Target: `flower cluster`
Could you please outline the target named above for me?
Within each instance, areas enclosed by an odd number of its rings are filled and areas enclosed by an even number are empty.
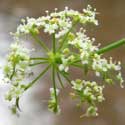
[[[76,80],[71,82],[72,83],[72,87],[74,91],[74,93],[72,93],[73,97],[75,98],[79,98],[80,102],[80,105],[84,104],[82,103],[87,103],[89,106],[89,108],[88,108],[86,113],[88,117],[88,115],[96,116],[97,114],[96,110],[92,112],[91,111],[90,109],[93,107],[97,108],[96,107],[96,103],[98,102],[102,102],[104,99],[103,94],[102,90],[103,91],[104,86],[100,86],[95,82],[93,80],[93,82],[77,79]]]
[[[70,67],[75,67],[85,71],[86,75],[90,71],[94,72],[95,76],[102,78],[107,83],[113,84],[117,79],[120,83],[121,87],[123,87],[123,83],[124,81],[122,77],[121,70],[121,62],[115,63],[111,57],[109,60],[103,57],[104,50],[107,51],[119,46],[125,42],[123,40],[117,42],[119,43],[111,45],[106,48],[101,52],[100,45],[94,45],[95,38],[91,38],[87,36],[85,28],[81,27],[90,23],[98,26],[98,21],[96,18],[96,13],[97,15],[96,9],[92,9],[92,8],[89,4],[87,8],[80,12],[70,9],[67,7],[62,11],[60,11],[56,8],[54,12],[50,13],[46,11],[47,16],[43,16],[36,19],[27,17],[26,20],[22,18],[22,23],[17,27],[17,31],[15,33],[11,33],[16,41],[11,47],[10,53],[7,58],[7,63],[4,67],[4,75],[5,77],[3,81],[11,84],[10,91],[6,95],[6,99],[9,101],[14,101],[14,104],[12,108],[15,113],[19,107],[19,98],[25,91],[31,87],[51,68],[53,88],[50,89],[50,99],[48,103],[48,107],[50,111],[59,114],[61,110],[59,106],[58,97],[59,91],[56,83],[60,83],[63,88],[63,84],[62,77],[69,82],[73,91],[72,96],[80,101],[80,106],[87,102],[88,106],[85,116],[97,116],[97,108],[96,103],[104,101],[103,92],[104,84],[98,84],[94,81],[88,81],[77,79],[72,81],[69,76],[70,74]],[[30,51],[26,48],[21,45],[20,38],[23,35],[27,35],[27,34],[31,35],[34,40],[44,49],[46,53],[45,52],[46,57],[30,57]],[[35,79],[28,84],[21,84],[26,77],[32,65],[33,66],[41,65],[43,64],[48,65]],[[50,35],[52,39],[52,49],[48,48],[45,42],[41,41],[39,37],[41,30]],[[80,28],[80,30],[77,29]]]
[[[78,22],[82,24],[91,23],[95,23],[93,24],[98,25],[98,21],[95,19],[96,11],[96,10],[93,11],[91,6],[90,5],[87,7],[88,8],[83,10],[83,13],[81,13],[77,11],[71,10],[73,9],[69,9],[66,6],[64,11],[57,12],[57,9],[54,10],[56,11],[49,14],[48,10],[47,12],[46,10],[47,16],[43,16],[36,19],[34,18],[29,18],[28,16],[26,20],[23,19],[22,22],[23,23],[19,25],[15,34],[16,36],[20,36],[22,34],[27,34],[34,33],[38,34],[40,29],[43,29],[45,33],[49,33],[50,35],[54,33],[56,38],[59,38],[65,35],[72,27],[73,26]]]
[[[14,106],[15,105],[16,107],[16,100],[21,96],[25,89],[26,85],[21,84],[21,82],[25,79],[27,74],[28,74],[30,70],[29,65],[31,62],[29,52],[31,51],[21,45],[21,41],[20,43],[18,42],[14,42],[16,43],[11,44],[10,53],[7,57],[7,62],[4,67],[4,80],[3,78],[4,83],[9,83],[11,86],[9,91],[5,96],[6,100],[15,102]]]
[[[118,62],[118,64],[114,63],[113,62],[111,57],[109,61],[104,58],[101,58],[101,56],[96,54],[95,53],[92,65],[92,68],[95,72],[96,76],[102,76],[102,77],[105,81],[106,82],[110,84],[114,83],[113,82],[113,77],[116,81],[117,79],[120,83],[121,87],[123,87],[123,85],[122,85],[124,81],[121,75],[121,71],[120,73],[121,67],[121,62]],[[111,73],[116,72],[116,77],[114,78],[115,77],[111,75],[113,74]]]
[[[55,97],[55,93],[54,90],[55,92],[54,88],[50,88],[50,99],[48,103],[48,107],[50,111],[55,113],[58,114],[59,114],[61,110],[60,109],[59,105],[57,105],[57,102],[55,101],[57,101]],[[59,90],[57,88],[56,91],[57,97],[59,93]]]
[[[59,70],[61,71],[68,72],[69,70],[69,64],[75,60],[75,56],[72,54],[71,54],[69,49],[67,48],[65,48],[62,53],[61,58],[61,64],[59,66]]]
[[[66,73],[68,71],[69,67],[73,61],[77,60],[82,63],[82,65],[80,64],[79,66],[87,67],[88,70],[93,70],[95,72],[96,76],[101,77],[106,81],[104,82],[110,83],[110,84],[114,82],[111,74],[114,72],[116,72],[116,76],[115,80],[118,80],[120,83],[121,87],[123,87],[122,83],[124,82],[123,78],[122,78],[120,70],[121,70],[121,63],[119,60],[118,65],[115,61],[114,63],[111,57],[109,61],[103,57],[101,56],[103,55],[98,54],[99,46],[99,45],[97,46],[93,45],[95,38],[89,39],[91,38],[87,36],[85,32],[86,32],[85,30],[81,29],[80,30],[80,31],[76,33],[76,36],[74,37],[73,38],[74,34],[72,34],[72,39],[69,39],[68,42],[69,46],[71,45],[79,51],[79,56],[78,54],[76,59],[76,55],[72,54],[72,51],[71,54],[69,49],[68,54],[68,55],[64,60],[62,57],[62,63],[59,68],[61,72],[63,69]],[[71,57],[73,56],[72,60],[69,60],[70,56]],[[67,55],[66,53],[65,55]]]
[[[7,63],[4,67],[4,71],[5,77],[11,80],[13,85],[18,85],[20,81],[22,81],[25,77],[26,74],[29,69],[29,67],[28,67],[31,61],[30,62],[30,57],[29,53],[30,51],[26,48],[22,46],[19,42],[15,42],[15,43],[11,45],[10,53],[7,58]]]
[[[22,95],[25,90],[25,88],[26,86],[22,84],[23,85],[13,86],[11,87],[9,91],[5,96],[6,100],[11,101],[12,101],[13,98],[14,100],[18,98]]]

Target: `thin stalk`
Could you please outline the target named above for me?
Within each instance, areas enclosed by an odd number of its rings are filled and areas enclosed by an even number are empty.
[[[19,97],[17,98],[16,99],[16,107],[17,107],[19,111],[21,111],[19,103],[20,99]]]
[[[45,61],[43,62],[39,62],[28,65],[31,66],[35,66],[41,64],[47,64],[48,62],[49,61]]]
[[[44,44],[45,43],[40,40],[39,39],[35,34],[31,32],[31,34],[34,39],[44,50],[48,52],[49,51],[48,47]]]
[[[28,85],[25,89],[26,90],[32,86],[33,86],[36,81],[38,80],[47,72],[51,65],[48,65],[36,78],[30,83]]]
[[[60,71],[59,70],[57,67],[58,72],[67,80],[67,81],[71,86],[71,80],[64,74]]]
[[[53,53],[57,52],[56,51],[56,44],[55,33],[52,35],[53,39]]]
[[[55,109],[56,107],[55,111],[59,110],[58,109],[57,105],[58,107],[58,102],[57,95],[56,86],[55,73],[55,67],[53,63],[52,70],[52,81],[54,90],[54,94],[56,103],[56,105]]]
[[[100,54],[102,54],[106,52],[111,51],[111,50],[119,47],[125,44],[125,39],[123,39],[118,41],[117,41],[106,46],[100,49],[95,53]],[[78,59],[76,60],[72,63],[70,64],[76,63],[81,61],[81,59]]]
[[[77,59],[69,64],[72,64],[70,65],[75,64],[81,61],[81,59]]]
[[[16,69],[16,64],[14,64],[13,67],[13,71],[10,77],[10,79],[11,81],[15,73]]]
[[[61,44],[58,50],[59,52],[60,48],[61,50],[64,45],[67,38],[69,34],[77,23],[79,22],[77,21],[76,21],[66,34],[63,39]]]
[[[70,85],[72,85],[71,82],[71,80],[65,75],[61,73],[62,76],[67,80]]]
[[[54,92],[55,101],[56,103],[55,112],[57,112],[58,108],[58,101],[56,87],[56,83],[55,76],[56,78],[55,74],[56,66],[55,68],[56,64],[55,66],[55,60],[52,64],[52,81]],[[53,34],[52,37],[52,49],[54,55],[56,52],[56,43],[55,34]]]
[[[124,45],[125,43],[125,39],[124,39],[117,41],[108,45],[107,46],[102,48],[97,51],[98,54],[102,54],[111,50],[119,47],[120,46]]]
[[[64,87],[64,86],[60,76],[59,72],[57,72],[57,76],[60,84],[63,89]]]
[[[79,68],[83,68],[83,65],[75,63],[71,64],[71,65]]]
[[[48,60],[48,58],[40,57],[34,57],[30,58],[30,60]]]

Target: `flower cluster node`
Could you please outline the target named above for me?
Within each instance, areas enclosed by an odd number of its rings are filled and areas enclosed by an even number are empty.
[[[95,8],[94,10],[89,4],[86,9],[81,12],[73,10],[67,7],[63,11],[59,11],[56,7],[53,13],[46,10],[46,15],[36,18],[32,18],[27,17],[26,19],[22,19],[20,24],[17,28],[16,32],[11,34],[13,37],[15,42],[10,46],[10,52],[7,57],[7,61],[3,69],[4,77],[1,83],[6,83],[10,84],[10,89],[5,96],[6,100],[13,102],[12,109],[15,114],[19,108],[19,100],[23,93],[32,86],[51,68],[52,74],[52,80],[53,86],[50,90],[50,99],[48,105],[49,110],[57,114],[61,111],[59,104],[59,98],[58,100],[59,91],[57,85],[58,81],[64,89],[62,78],[64,78],[70,85],[72,90],[71,95],[73,99],[79,100],[79,106],[86,104],[88,105],[86,112],[83,116],[97,116],[97,108],[96,104],[102,102],[104,98],[103,94],[104,84],[98,84],[94,81],[87,81],[79,79],[73,80],[70,79],[70,67],[74,67],[79,68],[83,71],[84,70],[86,75],[91,70],[94,74],[94,75],[101,78],[105,83],[112,84],[116,81],[120,82],[120,85],[123,89],[123,83],[124,81],[122,77],[121,70],[121,62],[115,63],[111,57],[109,60],[103,57],[103,52],[99,53],[100,48],[100,44],[95,45],[95,38],[90,38],[86,32],[85,25],[90,24],[98,25],[98,21],[96,18],[97,13]],[[22,45],[20,37],[26,35],[30,35],[35,40],[37,44],[39,44],[45,52],[46,57],[32,57],[31,51]],[[24,83],[24,80],[28,77],[33,74],[31,70],[33,66],[42,65],[44,64],[49,65],[33,80],[27,84]],[[41,34],[41,29],[46,35],[46,33],[50,35],[52,39],[52,48],[47,47],[46,42],[42,41],[39,37]],[[123,44],[122,42],[118,44]],[[112,47],[110,46],[108,49]]]

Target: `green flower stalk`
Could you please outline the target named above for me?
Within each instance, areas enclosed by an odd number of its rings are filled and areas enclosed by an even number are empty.
[[[106,84],[112,84],[117,80],[120,84],[122,88],[124,81],[122,77],[121,71],[121,62],[113,62],[113,59],[111,58],[108,60],[102,56],[104,53],[122,45],[125,44],[125,40],[124,39],[109,45],[103,48],[99,48],[99,45],[94,44],[96,38],[91,38],[86,35],[85,25],[93,24],[97,26],[99,21],[96,18],[96,9],[92,9],[91,5],[88,5],[87,9],[83,9],[83,13],[70,9],[67,7],[62,11],[58,11],[56,7],[54,12],[50,13],[46,11],[47,16],[43,16],[36,19],[27,17],[26,19],[22,19],[22,23],[17,27],[17,31],[12,34],[15,42],[11,44],[10,52],[7,57],[7,61],[4,67],[4,77],[3,82],[11,85],[9,92],[5,95],[5,99],[12,103],[12,111],[15,113],[20,110],[19,103],[21,96],[25,93],[27,89],[31,88],[47,71],[50,71],[51,73],[52,88],[50,88],[50,99],[48,102],[48,107],[50,111],[59,114],[61,111],[59,104],[59,92],[61,89],[65,89],[63,78],[68,82],[71,87],[71,91],[69,92],[72,98],[80,101],[77,105],[82,106],[85,104],[89,105],[86,111],[81,117],[86,116],[97,116],[97,103],[104,101],[103,89]],[[45,57],[32,57],[31,51],[22,45],[21,37],[25,35],[31,35],[31,36],[39,46],[43,49],[45,53]],[[89,81],[82,79],[70,79],[70,67],[75,67],[85,71],[85,74],[92,70],[96,77],[100,77],[105,83],[103,82],[100,84],[95,81]],[[40,65],[44,65],[48,65],[34,80],[29,83],[24,83],[24,80],[29,77],[32,71],[32,67]],[[41,30],[50,35],[52,39],[52,44],[51,48],[47,48],[46,42],[42,41],[39,37]],[[59,82],[62,88],[57,88],[57,83]],[[114,75],[111,74],[114,73]]]

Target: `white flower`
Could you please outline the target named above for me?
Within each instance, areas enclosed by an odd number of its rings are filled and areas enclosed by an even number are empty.
[[[96,25],[98,25],[98,21],[95,19],[96,15],[96,10],[95,8],[93,12],[92,9],[92,8],[89,4],[87,8],[88,9],[83,9],[84,14],[88,15],[84,17],[85,16],[81,17],[81,21],[84,22],[91,22],[95,24]]]
[[[117,76],[117,78],[120,82],[121,89],[122,88],[124,88],[123,82],[125,81],[123,79],[120,71]]]
[[[49,14],[47,10],[47,16],[43,16],[36,19],[35,18],[31,18],[27,17],[26,20],[23,19],[21,24],[18,26],[16,34],[18,35],[25,34],[30,34],[32,30],[32,32],[36,32],[37,29],[37,33],[42,27],[44,31],[44,32],[49,34],[56,33],[56,38],[59,38],[67,33],[69,29],[73,26],[72,22],[77,21],[83,24],[88,23],[88,22],[93,23],[97,25],[97,20],[95,18],[96,13],[94,9],[94,12],[90,6],[88,6],[87,9],[84,10],[83,13],[81,13],[77,11],[70,9],[69,9],[66,7],[64,11],[56,12],[58,11],[53,12]],[[76,18],[77,16],[77,20]]]
[[[59,70],[62,71],[68,72],[69,68],[68,66],[68,62],[70,59],[71,58],[67,58],[67,59],[62,56],[62,64],[59,65]]]
[[[59,70],[62,71],[65,69],[64,65],[62,64],[59,65]]]
[[[87,109],[86,116],[98,116],[97,110],[98,111],[97,107],[91,106]]]
[[[76,90],[82,90],[83,89],[83,85],[81,80],[80,82],[71,81],[72,86],[73,84],[72,88]]]
[[[65,35],[65,34],[70,30],[65,28],[63,29],[57,33],[56,32],[55,36],[57,39],[60,38],[60,37]]]
[[[50,88],[50,91],[51,95],[55,96],[54,95],[54,88]],[[59,92],[59,89],[56,89],[56,93],[58,96]]]
[[[56,99],[55,95],[55,91],[54,88],[50,88],[50,99],[48,103],[48,109],[52,112],[56,113],[57,114],[61,113],[59,112],[61,111]],[[57,88],[56,90],[56,95],[60,94],[59,93],[59,90]]]
[[[80,102],[80,106],[84,105],[82,104],[84,103],[88,103],[88,108],[85,115],[90,116],[96,116],[97,114],[97,108],[95,104],[93,107],[93,103],[94,104],[97,102],[102,102],[104,99],[103,94],[102,90],[103,91],[104,86],[100,86],[95,82],[93,80],[93,82],[77,79],[79,80],[75,79],[77,80],[71,82],[72,86],[73,84],[72,88],[73,88],[75,92],[74,91],[73,95],[78,98],[79,97]]]
[[[17,29],[17,32],[15,33],[19,34],[24,33],[25,34],[29,34],[29,27],[26,25],[24,25],[20,24]]]
[[[8,61],[4,67],[4,74],[5,78],[7,78],[11,80],[12,80],[12,84],[17,84],[25,78],[25,75],[27,71],[27,68],[29,71],[30,58],[30,54],[29,56],[30,51],[30,49],[29,51],[26,47],[25,49],[21,44],[18,43],[20,42],[15,42],[15,43],[11,45],[10,52],[10,53],[7,58],[7,62]]]
[[[46,15],[38,18],[31,18],[27,17],[26,20],[23,19],[21,24],[17,27],[16,33],[12,33],[16,42],[12,44],[10,49],[10,53],[7,58],[7,62],[4,68],[4,79],[0,83],[10,83],[11,87],[9,91],[6,96],[7,100],[11,101],[15,100],[13,108],[15,112],[18,107],[18,100],[23,93],[30,87],[48,70],[49,66],[37,77],[30,83],[32,84],[24,85],[22,83],[23,81],[29,73],[30,68],[29,66],[33,66],[38,64],[47,63],[54,68],[58,68],[60,72],[56,75],[62,85],[61,80],[59,76],[64,75],[68,82],[70,82],[70,79],[68,77],[70,65],[84,70],[86,74],[89,70],[95,73],[96,76],[103,78],[105,82],[111,84],[114,80],[118,80],[122,88],[124,80],[121,75],[121,63],[119,62],[117,63],[112,61],[112,57],[108,60],[98,53],[99,45],[94,45],[95,38],[91,38],[86,35],[86,30],[82,28],[77,32],[76,26],[86,25],[87,23],[91,23],[97,25],[99,24],[96,18],[96,9],[92,9],[92,8],[89,4],[86,10],[85,8],[82,13],[71,9],[67,7],[62,11],[57,12],[57,8],[51,14],[47,9]],[[94,81],[88,81],[77,79],[71,81],[71,85],[73,90],[72,96],[80,100],[80,104],[87,103],[88,107],[87,112],[86,110],[86,115],[97,116],[97,110],[96,103],[104,100],[103,92],[104,86],[98,84]],[[42,60],[43,62],[32,63],[30,56],[30,50],[21,45],[20,36],[29,34],[34,37],[36,41],[40,43],[43,48],[47,50],[47,58],[37,58],[34,60],[38,61]],[[48,105],[49,110],[55,113],[60,113],[60,108],[58,103],[58,99],[59,91],[55,85],[54,88],[50,88],[50,99]],[[53,48],[49,50],[43,42],[44,41],[39,41],[38,35],[40,35],[41,30],[53,37],[53,44]],[[112,75],[113,71],[117,75]]]
[[[45,27],[44,32],[48,32],[50,34],[56,33],[54,32],[58,29],[58,25],[56,24],[46,24]]]

